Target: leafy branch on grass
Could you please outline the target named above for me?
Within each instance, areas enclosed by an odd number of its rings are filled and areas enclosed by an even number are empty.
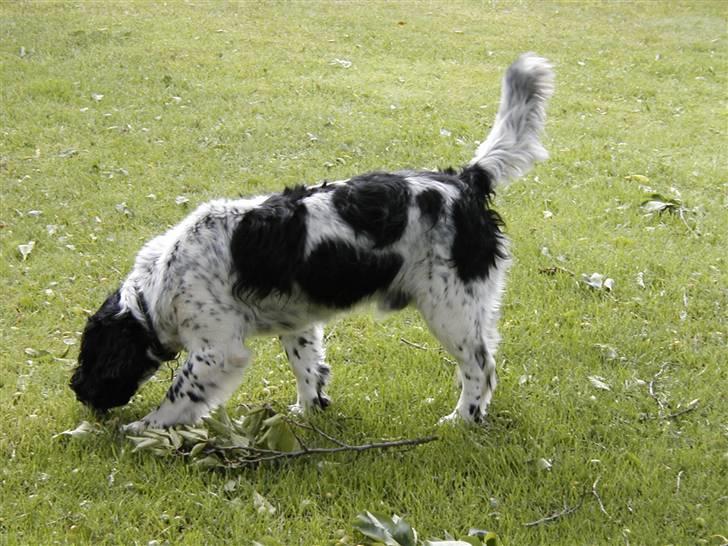
[[[135,445],[134,451],[145,451],[161,456],[175,455],[188,457],[199,465],[212,468],[240,468],[273,461],[319,455],[329,455],[338,453],[413,447],[436,440],[436,435],[420,438],[373,442],[357,445],[349,444],[330,435],[312,424],[301,423],[275,411],[268,405],[254,408],[246,408],[246,412],[238,419],[231,419],[224,408],[219,408],[203,421],[204,426],[185,426],[163,430],[149,429],[137,436],[127,436]],[[318,439],[335,445],[333,447],[309,447],[303,438],[304,431]]]
[[[366,544],[382,544],[389,546],[498,546],[498,536],[494,532],[471,528],[466,537],[456,538],[446,533],[445,539],[433,539],[420,541],[416,530],[401,517],[395,514],[391,516],[366,511],[357,515],[353,525],[356,530],[366,537],[376,542]]]
[[[696,212],[692,209],[685,207],[681,199],[671,197],[667,197],[659,193],[652,193],[649,197],[641,203],[641,207],[647,216],[657,214],[668,213],[677,215],[690,232],[690,233],[699,237],[700,233],[696,229],[690,226],[685,215]]]

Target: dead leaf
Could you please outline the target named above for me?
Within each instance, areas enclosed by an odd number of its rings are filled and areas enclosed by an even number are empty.
[[[605,378],[598,376],[587,376],[593,386],[598,389],[602,390],[611,391],[611,387],[607,384]]]
[[[85,437],[91,434],[97,434],[101,431],[97,426],[87,421],[83,421],[74,429],[66,430],[52,436],[52,439],[56,439],[65,436],[75,438],[80,438]]]
[[[29,241],[28,243],[19,245],[17,247],[22,257],[22,260],[25,261],[33,250],[35,245],[35,241]]]
[[[123,202],[116,205],[115,206],[116,211],[127,216],[133,216],[133,215],[132,211],[128,208],[125,202]]]
[[[276,512],[276,508],[262,495],[255,490],[253,493],[253,504],[258,514],[265,515],[274,515]]]
[[[334,58],[330,63],[332,65],[339,66],[345,69],[347,69],[351,67],[353,63],[349,60],[345,59]]]
[[[604,289],[608,291],[612,291],[614,286],[614,280],[599,273],[596,272],[591,275],[582,274],[582,281],[589,286],[595,289]]]

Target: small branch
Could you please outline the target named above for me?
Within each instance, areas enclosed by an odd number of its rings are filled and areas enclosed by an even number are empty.
[[[675,494],[679,494],[681,485],[681,479],[684,472],[683,470],[680,470],[677,475],[676,482],[676,489]]]
[[[295,421],[289,419],[289,423],[297,427],[314,431],[316,433],[322,437],[326,439],[340,447],[345,448],[350,448],[352,446],[330,435],[317,427],[311,423],[306,424]]]
[[[600,508],[600,511],[604,514],[605,514],[610,520],[611,518],[605,508],[601,498],[598,493],[596,487],[600,479],[600,477],[598,477],[594,482],[592,486],[592,493],[595,497],[596,498]]]
[[[312,455],[326,455],[344,452],[360,452],[375,449],[388,449],[404,447],[412,447],[437,440],[438,436],[430,436],[422,438],[381,442],[359,445],[348,445],[331,448],[309,448],[289,452],[285,452],[261,449],[251,447],[243,448],[236,448],[253,456],[241,461],[231,461],[226,466],[233,468],[264,462],[283,459],[290,459]]]
[[[659,397],[654,390],[655,384],[657,380],[664,372],[668,366],[668,363],[664,363],[659,370],[648,383],[648,391],[650,396],[654,399],[658,406],[659,410],[659,415],[662,416],[665,406],[663,401]]]
[[[426,351],[430,350],[429,347],[410,341],[402,337],[401,336],[400,341],[400,342],[405,343],[404,344],[417,349],[421,350]]]
[[[692,235],[693,235],[699,238],[700,234],[696,229],[694,229],[690,226],[685,218],[685,214],[683,214],[687,211],[690,212],[689,210],[684,208],[685,207],[680,207],[678,211],[678,213],[679,217],[684,224]]]
[[[574,272],[560,266],[553,266],[551,267],[541,268],[537,271],[541,274],[550,275],[552,276],[558,273],[564,273],[573,277],[576,276]]]
[[[582,506],[586,493],[585,491],[581,496],[577,504],[573,507],[569,507],[564,503],[564,510],[552,514],[535,521],[529,522],[522,524],[526,527],[534,527],[545,523],[549,523],[555,521],[575,512]]]
[[[677,411],[665,416],[666,419],[674,419],[685,414],[695,410],[698,406],[699,399],[695,399],[689,403],[687,407],[686,407],[681,410]]]

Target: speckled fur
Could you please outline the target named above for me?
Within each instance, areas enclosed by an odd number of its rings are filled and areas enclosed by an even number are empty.
[[[497,322],[509,259],[499,217],[488,205],[497,185],[523,173],[546,154],[538,138],[544,123],[544,105],[552,90],[552,73],[547,61],[527,53],[512,65],[504,79],[503,96],[494,129],[469,165],[459,171],[405,171],[367,174],[343,181],[289,189],[282,193],[245,199],[212,201],[201,206],[179,224],[143,246],[133,268],[116,293],[88,323],[72,385],[79,399],[98,409],[124,404],[168,355],[186,350],[187,356],[161,404],[141,420],[128,426],[130,430],[195,422],[232,396],[253,356],[244,343],[254,335],[279,335],[297,381],[298,398],[292,409],[301,412],[330,405],[324,389],[330,376],[323,343],[323,324],[334,315],[362,303],[373,302],[388,311],[410,305],[417,308],[435,336],[457,360],[463,387],[454,412],[442,419],[480,420],[484,416],[496,385],[495,356],[499,340]],[[97,339],[115,337],[145,356],[145,366],[132,366],[122,351],[107,353]],[[114,326],[122,322],[140,325],[129,338]],[[130,385],[122,395],[110,396],[116,384]]]

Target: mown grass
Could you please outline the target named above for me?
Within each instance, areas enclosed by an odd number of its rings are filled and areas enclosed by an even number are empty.
[[[465,533],[471,527],[493,529],[505,544],[722,544],[728,534],[728,420],[726,355],[728,187],[726,177],[726,11],[724,3],[567,3],[517,2],[152,4],[147,3],[0,4],[1,339],[0,372],[0,542],[14,544],[85,543],[250,543],[267,535],[282,544],[355,544],[350,521],[363,509],[402,514],[425,536]],[[85,317],[122,280],[142,242],[175,223],[193,206],[210,198],[279,189],[288,184],[339,178],[371,169],[457,165],[467,161],[495,115],[502,69],[526,49],[554,60],[558,86],[550,108],[546,142],[553,158],[497,197],[516,255],[502,320],[501,382],[485,429],[433,426],[455,403],[451,367],[416,314],[407,311],[377,323],[366,314],[342,319],[329,330],[335,406],[316,422],[348,441],[439,434],[441,440],[413,451],[297,461],[238,472],[212,472],[178,461],[134,453],[114,427],[143,415],[162,397],[170,372],[163,370],[133,401],[102,424],[106,433],[83,441],[52,440],[52,435],[94,417],[74,400],[67,384]],[[294,382],[275,340],[256,340],[257,363],[230,404],[267,401],[282,409],[294,396]],[[679,191],[687,215],[645,216],[640,208],[646,186],[669,197]],[[596,271],[616,279],[613,293],[591,290],[579,278]],[[552,523],[525,528],[524,524],[577,504],[586,490],[579,510]],[[277,508],[274,515],[258,514],[252,502],[256,490]],[[611,390],[596,389],[588,377],[598,375]],[[24,261],[18,245],[36,242]],[[590,490],[595,480],[606,514]]]

